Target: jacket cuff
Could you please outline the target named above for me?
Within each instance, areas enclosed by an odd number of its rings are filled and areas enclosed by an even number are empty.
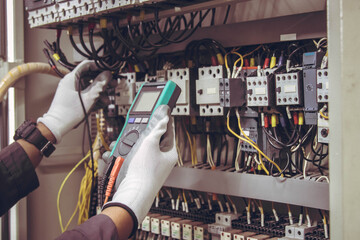
[[[133,228],[131,233],[129,237],[127,238],[131,238],[136,232],[138,228],[139,222],[138,224],[138,220],[134,212],[127,206],[121,203],[113,202],[109,202],[111,203],[108,203],[104,206],[103,206],[102,210],[106,209],[106,208],[114,206],[123,208],[124,209],[129,213],[133,220]]]

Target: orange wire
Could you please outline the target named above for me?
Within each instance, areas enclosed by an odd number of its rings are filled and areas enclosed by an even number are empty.
[[[107,202],[109,197],[110,197],[113,186],[120,170],[125,159],[120,156],[116,158],[114,165],[111,172],[109,181],[107,187],[105,195],[106,197],[104,203],[105,205]]]

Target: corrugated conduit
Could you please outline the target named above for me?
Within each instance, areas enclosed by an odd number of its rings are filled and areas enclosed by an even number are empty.
[[[53,70],[50,65],[46,63],[36,62],[31,62],[33,63],[28,63],[19,65],[13,68],[1,79],[0,84],[0,102],[2,102],[4,97],[7,92],[7,90],[11,87],[20,79],[25,76],[35,73],[39,73],[46,74],[54,76],[58,76]],[[70,71],[64,68],[59,68],[59,71],[65,75]]]

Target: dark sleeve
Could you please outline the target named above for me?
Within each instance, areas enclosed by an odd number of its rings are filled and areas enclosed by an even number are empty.
[[[38,179],[33,166],[31,162],[26,153],[19,143],[15,142],[0,151],[0,216],[7,212],[15,203],[38,187],[39,185]]]
[[[109,240],[115,240],[119,239],[116,227],[112,220],[107,215],[100,214],[91,218],[82,224],[71,230],[65,232],[60,236],[56,239],[59,240],[100,240],[104,239]]]

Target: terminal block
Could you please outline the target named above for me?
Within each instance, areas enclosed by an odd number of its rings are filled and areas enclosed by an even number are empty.
[[[187,219],[185,220],[175,221],[171,223],[171,238],[176,239],[182,239],[182,225],[186,223],[190,223],[192,221]]]
[[[257,235],[255,232],[241,232],[243,233],[238,233],[234,234],[233,239],[236,240],[247,240],[249,236],[250,237]]]
[[[209,239],[209,237],[207,225],[202,225],[198,226],[195,226],[194,229],[194,240],[205,240]]]
[[[306,225],[302,225],[300,226],[296,226],[294,230],[295,230],[294,233],[294,238],[296,239],[300,239],[305,240],[306,238],[306,234],[311,233],[316,229],[316,226],[310,226],[310,227]]]
[[[235,78],[231,79],[225,78],[221,78],[223,79],[219,79],[219,88],[220,106],[225,107],[240,107],[246,104],[246,84],[243,78]]]
[[[221,235],[221,240],[231,240],[236,238],[234,238],[235,234],[243,233],[242,232],[242,230],[236,229],[234,229],[226,232],[222,232]]]
[[[182,234],[182,239],[185,240],[192,240],[193,238],[194,228],[197,226],[201,226],[204,224],[201,222],[191,222],[187,223],[183,223],[182,228],[183,229]]]
[[[176,222],[181,220],[181,218],[171,218],[167,219],[162,219],[161,222],[161,235],[163,236],[170,237],[171,235],[171,224],[172,222]]]
[[[157,70],[156,73],[156,78],[158,82],[163,82],[168,80],[168,70]]]
[[[317,99],[318,103],[327,103],[329,100],[329,84],[328,73],[328,69],[323,69],[321,70],[317,70]]]
[[[196,72],[188,68],[184,68],[182,69],[177,69],[167,70],[167,79],[172,81],[178,85],[181,89],[181,93],[175,106],[172,112],[172,115],[193,116],[198,114],[198,107],[196,104],[195,82],[196,76]]]
[[[299,105],[303,106],[303,90],[302,71],[298,71],[296,72],[292,72],[288,73],[278,74],[275,75],[276,95],[276,105],[278,106]]]
[[[223,116],[223,108],[220,104],[219,89],[219,79],[224,78],[224,72],[222,66],[213,66],[211,67],[205,67],[199,68],[198,72],[199,74],[199,78],[196,82],[196,102],[200,108],[200,116]]]
[[[274,81],[274,76],[275,75],[271,74],[267,76],[253,77],[247,77],[246,82],[247,80],[247,106],[252,107],[271,107],[275,106],[275,95],[274,88],[275,90]]]
[[[329,121],[321,117],[321,116],[318,112],[318,123],[317,121],[318,127],[317,138],[319,143],[326,143],[328,144],[330,139],[329,138]]]
[[[251,236],[253,237],[248,237],[247,240],[266,240],[270,238],[270,236],[268,235],[262,234],[258,234],[260,235]]]
[[[118,84],[115,90],[115,103],[118,107],[118,114],[121,115],[126,115],[135,97],[136,81],[136,73],[124,73],[126,74],[121,74],[122,78],[118,78]]]

